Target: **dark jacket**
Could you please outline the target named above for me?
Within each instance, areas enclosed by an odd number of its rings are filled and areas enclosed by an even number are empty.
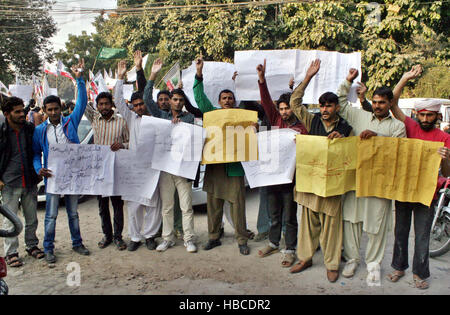
[[[24,165],[25,181],[28,187],[38,184],[41,180],[36,173],[33,166],[33,158],[34,154],[32,144],[33,139],[33,135],[35,127],[32,123],[26,122],[23,128],[25,133],[27,158],[26,164]],[[0,122],[0,178],[2,177],[11,158],[12,145],[11,145],[9,136],[10,128],[6,119],[4,122]]]

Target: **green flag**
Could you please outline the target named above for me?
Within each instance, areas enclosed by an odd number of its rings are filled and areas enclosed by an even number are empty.
[[[126,49],[122,48],[110,48],[102,47],[98,55],[98,59],[118,59],[125,58],[127,57],[127,53]]]

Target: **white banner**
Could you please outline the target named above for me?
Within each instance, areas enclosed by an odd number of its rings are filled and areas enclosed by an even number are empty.
[[[55,194],[75,195],[79,194],[92,195],[112,195],[114,182],[114,152],[111,151],[109,146],[70,144],[56,144],[49,146],[48,167],[52,172],[53,176],[48,179],[47,186],[47,192]]]
[[[236,51],[234,59],[235,64],[238,75],[236,81],[236,90],[237,98],[243,100],[260,100],[258,84],[258,78],[256,70],[257,65],[264,63],[264,59],[266,59],[266,77],[267,83],[272,99],[276,100],[282,94],[290,91],[288,86],[290,78],[294,77],[296,87],[304,78],[307,70],[312,61],[316,59],[321,59],[321,66],[319,71],[312,80],[306,90],[303,99],[303,104],[318,104],[318,100],[321,95],[326,92],[331,92],[336,93],[340,84],[345,80],[350,68],[355,68],[359,70],[359,75],[354,82],[348,98],[352,102],[356,102],[357,98],[356,92],[357,82],[361,80],[361,53],[357,52],[345,54],[336,52],[313,50],[263,50],[261,51]]]
[[[232,79],[236,67],[231,63],[217,62],[204,62],[203,73],[204,92],[213,105],[213,106],[218,107],[218,100],[220,92],[225,89],[235,92],[235,83]],[[191,66],[186,69],[182,70],[182,74],[183,90],[193,106],[198,107],[197,103],[195,102],[193,90],[194,80],[196,72],[196,66],[194,61]]]
[[[296,165],[296,144],[294,140],[297,132],[287,127],[282,129],[273,129],[269,131],[262,131],[258,133],[258,154],[259,160],[255,161],[241,162],[250,188],[292,183]]]
[[[32,96],[33,90],[33,86],[31,85],[11,85],[10,83],[9,87],[9,91],[11,95],[22,99],[23,100],[25,105],[27,105]]]
[[[143,116],[140,127],[140,133],[138,142],[145,153],[145,147],[153,149],[147,152],[151,158],[151,167],[154,169],[164,171],[171,174],[191,179],[195,179],[198,166],[202,156],[202,150],[205,139],[205,130],[201,127],[195,125],[182,122],[175,124],[168,120],[147,116]]]

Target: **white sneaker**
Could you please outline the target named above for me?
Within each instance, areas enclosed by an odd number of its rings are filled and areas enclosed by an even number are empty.
[[[187,252],[192,253],[193,253],[197,252],[197,248],[193,241],[188,241],[184,243],[184,245],[186,248]]]
[[[157,246],[156,251],[160,252],[164,252],[165,251],[169,248],[175,245],[175,242],[171,241],[164,240],[162,243]]]
[[[346,262],[344,269],[342,272],[342,276],[346,277],[347,278],[353,277],[358,266],[358,262],[354,259],[350,259],[350,260]]]

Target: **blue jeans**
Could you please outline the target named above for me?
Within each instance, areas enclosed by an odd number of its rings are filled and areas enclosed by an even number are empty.
[[[54,248],[54,244],[56,223],[56,219],[58,214],[58,210],[59,202],[60,195],[48,193],[46,195],[46,209],[44,225],[45,225],[45,232],[43,245],[45,254],[48,252],[53,253]],[[72,242],[72,247],[74,247],[82,245],[82,241],[80,233],[79,223],[79,219],[77,211],[78,199],[79,195],[64,195],[65,202]]]
[[[259,189],[259,193],[260,199],[258,215],[257,220],[257,229],[258,233],[268,233],[270,229],[271,223],[271,221],[267,196],[267,187],[260,187]]]

